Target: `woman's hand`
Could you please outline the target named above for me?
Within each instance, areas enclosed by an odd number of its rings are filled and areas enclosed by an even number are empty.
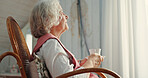
[[[87,60],[87,58],[85,58],[81,60],[78,60],[80,64],[81,67]]]
[[[102,61],[103,63],[104,57],[96,53],[93,54],[91,54],[88,58],[87,60],[82,66],[86,68],[97,68],[101,63]]]

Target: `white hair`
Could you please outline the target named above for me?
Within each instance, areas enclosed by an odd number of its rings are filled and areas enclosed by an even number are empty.
[[[45,35],[45,34],[50,32],[50,29],[54,24],[55,26],[58,25],[60,20],[59,19],[60,15],[61,17],[60,11],[62,11],[62,8],[59,7],[61,7],[59,3],[59,0],[40,0],[34,7],[32,11],[32,13],[30,17],[30,26],[32,35],[36,38],[38,38],[44,35]]]

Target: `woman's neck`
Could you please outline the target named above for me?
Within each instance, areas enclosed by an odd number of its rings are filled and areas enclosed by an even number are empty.
[[[51,34],[60,39],[61,33],[62,32],[56,31],[50,31]]]

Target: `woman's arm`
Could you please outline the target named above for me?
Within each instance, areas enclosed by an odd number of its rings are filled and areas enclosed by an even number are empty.
[[[58,76],[65,73],[70,72],[74,70],[74,66],[72,63],[71,65],[69,60],[66,56],[62,55],[59,55],[55,60],[53,67],[53,71],[54,77]],[[89,78],[89,74],[88,73],[84,73],[86,74],[77,75],[70,77],[73,78]],[[76,70],[82,69],[85,67],[81,67]],[[54,72],[54,70],[55,70],[55,71]],[[57,70],[58,70],[58,71],[57,72]]]
[[[78,60],[78,61],[81,67],[87,60],[87,58],[83,58],[85,59]]]

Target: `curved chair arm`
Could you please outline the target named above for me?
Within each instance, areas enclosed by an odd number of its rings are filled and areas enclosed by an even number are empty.
[[[103,73],[99,72],[94,72],[97,74],[100,76],[102,77],[100,78],[107,78]]]
[[[12,52],[6,52],[1,55],[0,56],[0,62],[1,62],[3,58],[9,55],[13,56],[17,61],[17,65],[18,64],[20,68],[19,68],[21,72],[21,74],[23,78],[27,78],[26,74],[25,73],[24,71],[23,73],[24,69],[22,66],[23,66],[22,63],[21,59],[20,58],[16,53]]]
[[[67,78],[67,77],[79,74],[93,72],[97,72],[95,73],[100,72],[105,73],[110,75],[116,78],[121,78],[118,74],[110,70],[102,68],[86,68],[88,69],[83,69],[77,70],[63,74],[55,78]]]

